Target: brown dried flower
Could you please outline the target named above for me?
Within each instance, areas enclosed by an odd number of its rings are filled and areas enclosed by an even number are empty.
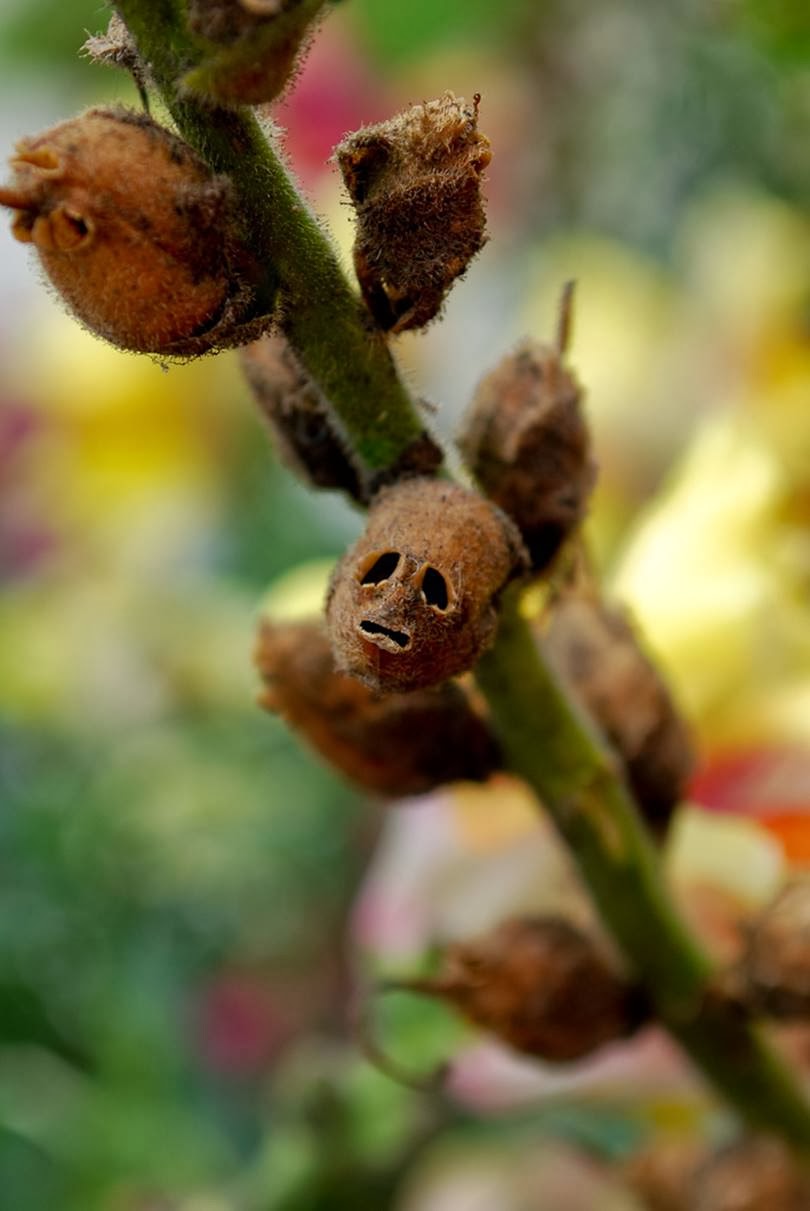
[[[760,1011],[768,1015],[785,1019],[810,1017],[810,877],[793,880],[750,926],[742,967],[747,998]]]
[[[564,684],[589,715],[622,760],[631,789],[646,819],[660,836],[665,831],[673,811],[680,801],[693,768],[694,756],[689,733],[662,678],[642,648],[626,615],[614,606],[608,606],[587,593],[572,591],[563,593],[554,604],[542,644],[550,662]]]
[[[274,623],[264,620],[261,625],[254,659],[266,687],[259,700],[265,709],[279,714],[327,760],[354,782],[376,793],[398,797],[421,793],[453,780],[484,780],[500,764],[497,744],[471,698],[458,683],[449,682],[439,687],[408,694],[378,695],[360,682],[336,670],[329,641],[321,625],[310,623]]]
[[[448,91],[439,99],[421,104],[383,123],[367,127],[347,137],[336,149],[336,156],[358,217],[354,251],[355,269],[367,304],[379,327],[395,332],[425,326],[438,312],[447,291],[485,242],[485,217],[481,196],[481,177],[491,158],[488,140],[477,131],[477,100],[471,107]]]
[[[496,597],[505,584],[525,567],[525,552],[513,524],[494,505],[472,492],[446,481],[414,478],[380,491],[371,508],[365,533],[340,561],[333,575],[327,602],[327,620],[338,667],[380,691],[411,690],[435,685],[470,668],[494,636],[497,620]]]
[[[484,491],[515,521],[523,536],[536,571],[543,571],[552,562],[566,538],[582,523],[596,476],[596,468],[591,456],[589,431],[581,407],[582,392],[575,378],[562,364],[569,317],[570,289],[563,297],[560,335],[554,347],[525,340],[479,383],[463,425],[458,445],[469,467]]]
[[[604,1044],[632,1033],[647,1016],[640,993],[612,970],[591,938],[560,917],[511,919],[480,939],[448,946],[443,956],[440,972],[434,979],[406,981],[400,986],[440,997],[455,1006],[464,1016],[520,1052],[549,1061],[562,1062],[581,1058]]]
[[[20,143],[11,162],[15,172],[11,185],[0,188],[0,203],[14,209],[13,232],[20,241],[34,243],[46,273],[60,295],[86,328],[121,348],[170,356],[191,356],[254,339],[268,323],[268,316],[258,316],[253,286],[259,270],[241,240],[228,182],[214,175],[184,142],[146,116],[119,108],[95,108]]]

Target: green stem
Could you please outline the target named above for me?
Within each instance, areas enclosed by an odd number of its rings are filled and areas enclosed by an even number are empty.
[[[804,1152],[810,1152],[810,1109],[795,1081],[740,1012],[713,991],[711,964],[678,916],[667,893],[654,850],[621,779],[611,761],[554,681],[519,613],[516,592],[506,595],[497,643],[479,664],[477,675],[512,767],[534,788],[570,846],[601,915],[655,1005],[661,1019],[705,1073],[748,1122],[780,1134]],[[268,298],[281,288],[284,330],[303,363],[330,399],[357,456],[371,473],[395,464],[422,432],[422,421],[398,377],[383,337],[369,330],[362,308],[344,277],[331,246],[250,113],[205,104],[178,91],[176,80],[199,61],[199,51],[185,27],[178,0],[118,0],[118,6],[180,131],[216,171],[229,175],[241,200],[247,231],[267,266]]]
[[[352,451],[370,477],[398,463],[424,433],[424,423],[402,382],[383,336],[369,329],[363,307],[343,273],[327,237],[296,188],[251,111],[221,107],[180,90],[176,81],[200,60],[201,52],[185,25],[179,4],[172,0],[117,0],[117,6],[179,131],[217,173],[227,174],[237,193],[250,246],[267,269],[264,285],[268,308],[280,287],[279,320],[293,348],[332,404]]]

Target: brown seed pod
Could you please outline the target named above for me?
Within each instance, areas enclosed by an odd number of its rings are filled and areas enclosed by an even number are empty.
[[[695,1175],[688,1211],[807,1211],[810,1206],[810,1173],[801,1167],[797,1159],[781,1141],[765,1137],[744,1137],[736,1143],[713,1154]]]
[[[281,93],[293,77],[302,52],[308,44],[316,21],[326,0],[188,0],[189,24],[194,32],[217,46],[216,50],[183,78],[183,86],[192,91],[211,96],[223,103],[257,105],[272,101]]]
[[[325,397],[303,368],[283,336],[274,332],[240,350],[240,360],[257,402],[269,426],[281,460],[303,480],[316,487],[343,490],[360,503],[365,500],[357,469],[339,438]]]
[[[810,878],[804,877],[791,882],[750,926],[742,966],[744,994],[755,1009],[767,1015],[783,1019],[810,1018]]]
[[[270,320],[258,315],[253,285],[259,270],[241,241],[228,182],[214,175],[183,141],[145,116],[122,109],[93,109],[18,144],[12,184],[0,188],[0,203],[16,210],[12,230],[20,241],[34,243],[45,271],[59,294],[86,328],[121,348],[167,356],[192,356],[255,339]]]
[[[407,981],[392,985],[439,997],[454,1005],[468,1020],[492,1033],[519,1052],[553,1062],[572,1061],[636,1030],[647,1015],[640,992],[611,970],[592,939],[561,917],[510,919],[482,938],[449,946],[444,953],[439,974],[433,979]]]
[[[525,567],[525,551],[511,522],[494,505],[472,492],[446,481],[414,478],[382,490],[372,504],[365,532],[335,568],[327,600],[327,621],[338,667],[383,692],[412,690],[435,685],[470,668],[494,636],[497,621],[496,596],[507,582]]]
[[[550,565],[566,538],[582,523],[596,476],[596,468],[591,456],[589,431],[581,407],[582,392],[574,376],[561,364],[569,321],[570,289],[562,299],[560,332],[555,347],[524,341],[478,384],[458,442],[465,461],[484,491],[515,521],[523,536],[536,571],[543,571]]]
[[[699,1165],[706,1160],[707,1150],[700,1142],[690,1139],[674,1139],[659,1142],[632,1156],[621,1167],[621,1174],[625,1182],[638,1197],[646,1211],[693,1211],[692,1202],[693,1183]]]
[[[477,100],[471,107],[448,91],[438,99],[414,107],[388,121],[365,128],[347,137],[336,149],[336,156],[358,218],[354,252],[356,273],[368,307],[381,329],[396,332],[425,326],[438,313],[446,293],[485,242],[485,217],[481,196],[481,177],[491,158],[488,140],[477,131]]]
[[[433,689],[381,697],[360,682],[336,670],[329,642],[322,625],[307,623],[274,623],[262,621],[254,660],[266,686],[259,700],[264,708],[278,714],[335,767],[360,786],[382,795],[399,797],[422,793],[453,780],[484,780],[500,763],[496,742],[470,697],[459,684],[450,682]]]
[[[647,821],[659,836],[664,835],[673,811],[682,798],[693,767],[694,756],[689,733],[661,677],[644,651],[626,615],[614,606],[608,606],[587,593],[572,591],[563,593],[554,604],[548,627],[540,640],[552,667],[622,760],[629,784]]]

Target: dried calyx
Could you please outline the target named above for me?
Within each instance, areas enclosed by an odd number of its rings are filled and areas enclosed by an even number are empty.
[[[574,376],[562,364],[569,333],[572,284],[563,293],[557,342],[551,346],[525,340],[487,375],[478,386],[463,425],[458,444],[466,462],[482,489],[514,520],[522,534],[536,571],[543,571],[551,564],[564,542],[583,521],[596,476],[588,427],[581,407],[582,391]]]
[[[490,160],[489,142],[477,129],[477,101],[471,106],[448,92],[438,99],[414,107],[388,121],[365,128],[347,137],[336,149],[336,157],[356,212],[357,226],[354,250],[355,269],[366,302],[379,328],[393,332],[422,327],[437,315],[446,293],[485,242],[485,217],[481,195],[481,177]]]
[[[397,797],[421,793],[455,780],[482,780],[501,764],[498,748],[475,699],[458,682],[408,694],[379,695],[355,679],[336,671],[330,645],[321,625],[313,623],[274,623],[262,621],[254,660],[266,686],[259,702],[268,710],[281,715],[311,746],[356,784],[382,795]]]
[[[577,1060],[605,1044],[633,1033],[648,1016],[643,994],[613,970],[591,938],[561,917],[529,918],[511,919],[481,938],[446,947],[437,977],[392,982],[388,987],[435,996],[453,1005],[468,1019],[519,1052],[554,1063]]]
[[[674,810],[682,798],[695,761],[689,732],[660,674],[644,651],[627,615],[616,606],[609,606],[588,590],[567,589],[554,600],[539,640],[551,665],[570,694],[577,701],[621,759],[630,788],[649,826],[662,838]]]
[[[510,579],[524,570],[526,557],[516,529],[500,510],[477,494],[443,480],[413,478],[381,491],[372,504],[365,533],[336,566],[327,600],[327,622],[338,668],[384,692],[413,690],[435,685],[470,669],[496,632],[498,595]]]
[[[55,289],[80,321],[91,331],[123,349],[167,356],[193,356],[255,339],[270,322],[266,298],[259,299],[260,270],[243,240],[230,187],[226,179],[215,176],[182,140],[147,117],[121,108],[96,108],[19,143],[11,162],[15,173],[10,185],[0,188],[0,203],[15,210],[12,229],[17,239],[33,244]]]

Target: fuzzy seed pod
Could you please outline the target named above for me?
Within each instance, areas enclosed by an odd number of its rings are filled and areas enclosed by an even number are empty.
[[[810,1206],[810,1175],[780,1140],[764,1137],[745,1137],[734,1144],[715,1153],[696,1173],[691,1198],[687,1205],[690,1211],[807,1211]]]
[[[436,996],[452,1004],[473,1023],[490,1032],[517,1051],[552,1062],[576,1061],[606,1043],[625,1037],[637,1029],[646,1016],[640,993],[611,970],[591,938],[560,917],[511,919],[480,939],[448,946],[437,978],[402,982],[403,988]]]
[[[357,470],[337,434],[325,397],[303,368],[283,336],[272,333],[240,350],[240,360],[257,402],[269,426],[281,460],[304,481],[316,487],[343,490],[360,503],[364,496]]]
[[[184,87],[212,97],[227,104],[257,105],[272,101],[282,92],[293,76],[299,59],[313,32],[313,25],[326,0],[188,0],[189,25],[196,34],[217,46],[216,50],[183,78]]]
[[[268,324],[268,316],[257,317],[253,285],[259,271],[242,242],[228,182],[212,173],[183,141],[145,116],[122,109],[93,109],[18,144],[12,184],[0,188],[0,203],[16,210],[12,230],[20,241],[34,243],[49,279],[76,316],[89,330],[121,348],[167,356],[192,356],[255,339]]]
[[[682,798],[693,767],[693,751],[688,731],[658,671],[643,651],[633,629],[623,612],[583,593],[569,592],[556,601],[542,645],[552,667],[622,760],[629,785],[645,818],[659,837],[664,835],[673,811]]]
[[[394,332],[423,327],[438,313],[447,291],[485,242],[485,217],[481,196],[481,177],[491,158],[488,140],[477,131],[477,99],[473,107],[448,92],[438,99],[417,106],[385,122],[364,128],[348,137],[336,148],[336,156],[358,218],[354,252],[355,269],[366,303],[380,328]]]
[[[535,570],[543,571],[551,564],[566,539],[583,521],[597,472],[591,457],[589,431],[581,409],[581,390],[572,374],[562,366],[560,348],[525,341],[479,383],[469,410],[458,443],[466,463],[484,491],[515,521],[523,536]]]
[[[337,671],[327,637],[321,625],[306,623],[274,623],[262,621],[254,660],[266,686],[259,700],[264,709],[280,714],[310,745],[352,781],[369,790],[386,796],[399,797],[422,793],[453,780],[484,780],[500,763],[496,742],[469,695],[456,682],[413,693],[380,696],[356,680]]]
[[[497,622],[496,597],[505,584],[525,567],[525,551],[511,522],[495,506],[473,492],[444,481],[415,477],[381,491],[371,507],[365,532],[337,565],[327,598],[327,621],[338,668],[383,692],[406,691],[435,685],[469,669],[494,637]]]
[[[789,884],[751,926],[742,963],[743,983],[747,993],[746,999],[761,1013],[783,1019],[810,1019],[810,878],[800,878]]]

